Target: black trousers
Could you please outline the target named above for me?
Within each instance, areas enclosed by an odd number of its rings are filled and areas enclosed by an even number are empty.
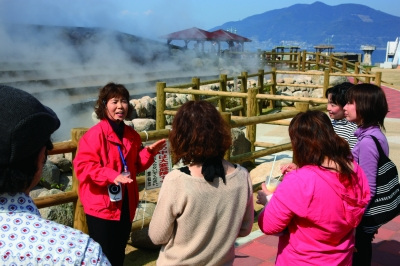
[[[131,224],[129,216],[129,208],[128,197],[125,193],[123,201],[122,213],[119,221],[106,220],[86,214],[88,228],[90,237],[100,244],[104,253],[109,260],[112,266],[122,266],[124,261],[125,255],[125,250],[131,229],[132,224]]]
[[[371,265],[372,257],[372,242],[374,238],[375,233],[365,233],[360,225],[356,228],[355,243],[355,247],[357,251],[353,253],[353,261],[352,265],[355,266],[369,266]]]

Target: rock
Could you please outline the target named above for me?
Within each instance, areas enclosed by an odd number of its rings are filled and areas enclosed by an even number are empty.
[[[348,77],[342,76],[330,76],[329,81],[329,86],[332,87],[339,84],[346,82],[348,82],[350,81],[346,78]]]
[[[68,204],[64,204],[43,208],[39,209],[41,216],[45,219],[51,220],[56,222],[62,224],[72,227],[73,225],[73,203],[66,203]],[[39,197],[49,196],[55,194],[62,193],[62,191],[57,189],[52,189],[50,190],[42,191],[39,195]]]
[[[148,222],[151,218],[153,214],[156,204],[149,202],[140,202],[136,211],[135,217],[132,224],[132,228],[135,230],[132,230],[130,239],[131,241],[131,245],[137,248],[154,249],[159,249],[161,246],[153,244],[151,240],[148,235],[148,224],[143,224],[144,221]]]
[[[232,157],[236,155],[248,152],[250,152],[251,143],[250,142],[248,139],[246,139],[244,132],[238,128],[233,128],[231,129],[232,141],[232,145],[230,153]]]
[[[64,154],[58,154],[56,155],[52,155],[48,156],[48,160],[53,163],[58,167],[60,171],[65,173],[67,172],[71,172],[72,170],[72,165],[71,161],[64,157]]]
[[[316,88],[318,89],[313,89],[315,90],[311,93],[311,97],[314,98],[323,98],[323,89],[321,88]]]
[[[45,184],[49,185],[55,184],[59,184],[60,178],[60,170],[55,164],[50,161],[46,161],[45,165],[44,163],[41,179]]]
[[[133,120],[132,121],[132,122],[136,131],[138,132],[145,131],[155,130],[156,126],[156,122],[155,119],[145,118],[138,118]]]

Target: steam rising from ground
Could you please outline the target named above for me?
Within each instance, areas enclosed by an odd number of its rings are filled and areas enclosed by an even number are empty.
[[[137,94],[155,94],[155,80],[172,77],[183,76],[191,77],[205,75],[216,75],[228,67],[231,73],[237,75],[242,71],[247,71],[240,64],[226,64],[214,54],[210,54],[200,59],[191,46],[188,50],[176,49],[171,52],[165,43],[155,41],[114,31],[97,28],[86,28],[28,25],[6,24],[0,24],[0,37],[2,44],[0,51],[0,83],[16,87],[30,92],[55,111],[63,124],[54,136],[57,141],[68,139],[71,127],[89,127],[93,124],[90,114],[93,109],[93,102],[97,95],[98,88],[111,81],[126,85],[132,95]],[[212,47],[206,46],[205,52],[210,52]],[[154,80],[153,85],[145,82],[149,80]],[[144,84],[141,88],[132,84]]]

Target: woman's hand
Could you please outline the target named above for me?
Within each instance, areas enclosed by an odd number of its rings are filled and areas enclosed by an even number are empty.
[[[162,139],[150,145],[145,147],[148,151],[150,153],[154,156],[162,149],[163,149],[166,143],[166,140],[164,139]]]
[[[130,172],[128,176],[126,173],[122,173],[118,175],[114,180],[115,185],[123,184],[128,183],[134,182],[133,181],[130,176]]]
[[[287,173],[297,169],[299,167],[294,163],[289,163],[285,164],[282,164],[280,167],[280,168],[282,175],[286,174]]]
[[[272,197],[273,193],[267,190],[265,183],[262,183],[261,186],[261,191],[260,189],[257,193],[257,199],[256,203],[259,204],[263,205],[265,206],[268,202],[267,195],[270,199]]]

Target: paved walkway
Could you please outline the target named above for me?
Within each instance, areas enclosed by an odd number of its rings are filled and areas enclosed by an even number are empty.
[[[239,266],[268,265],[274,265],[277,252],[278,237],[275,236],[265,235],[259,230],[253,232],[247,237],[242,239],[238,239],[236,250],[236,258],[233,264]],[[399,216],[380,228],[373,242],[373,249],[372,266],[383,266],[400,265],[400,216]],[[400,91],[390,88],[382,86],[386,94],[389,107],[389,112],[386,118],[395,118],[400,119]],[[400,169],[400,165],[396,166]]]

